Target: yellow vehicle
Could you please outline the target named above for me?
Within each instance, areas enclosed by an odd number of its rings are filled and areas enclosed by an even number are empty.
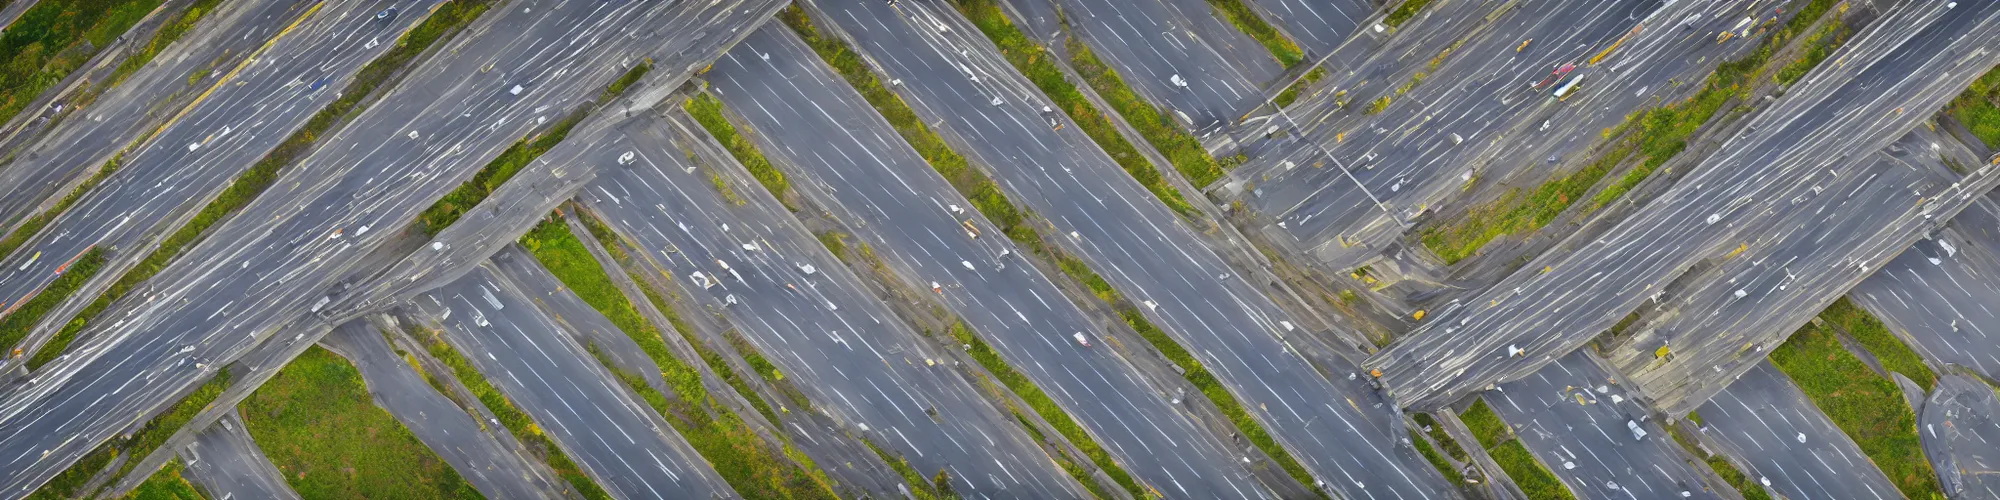
[[[1516,49],[1517,53],[1521,52],[1535,40],[1531,38],[1523,41]]]
[[[1422,320],[1426,315],[1426,310],[1420,309],[1412,313],[1413,320]]]
[[[973,224],[972,220],[969,219],[962,221],[962,225],[969,238],[973,238],[976,239],[980,235],[978,228]]]

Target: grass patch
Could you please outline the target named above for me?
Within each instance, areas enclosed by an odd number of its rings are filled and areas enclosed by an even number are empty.
[[[1431,0],[1404,0],[1396,9],[1392,11],[1383,19],[1383,23],[1392,28],[1400,28],[1401,25],[1413,18],[1419,13],[1429,4]]]
[[[864,438],[859,440],[901,476],[910,488],[910,494],[918,500],[935,500],[954,499],[958,498],[956,494],[944,495],[940,493],[950,493],[949,484],[945,483],[941,485],[925,478],[921,473],[917,471],[903,458],[889,453],[877,446],[872,442]],[[940,470],[937,477],[945,477],[946,471]]]
[[[519,172],[566,138],[573,129],[598,106],[613,99],[651,69],[650,59],[629,69],[625,74],[608,86],[600,98],[574,110],[545,132],[516,142],[487,164],[470,179],[435,202],[419,215],[417,227],[424,235],[433,236],[456,221]]]
[[[1108,117],[1093,106],[1065,76],[1052,59],[1053,55],[1015,27],[992,0],[954,0],[953,4],[995,44],[1011,65],[1043,91],[1055,103],[1052,107],[1063,111],[1116,162],[1170,208],[1186,217],[1196,217],[1198,213],[1117,130]],[[1157,109],[1143,102],[1081,44],[1071,38],[1071,65],[1149,141],[1194,185],[1203,186],[1222,176],[1223,169],[1200,145]]]
[[[1606,138],[1624,136],[1606,148],[1604,154],[1584,168],[1529,189],[1515,188],[1493,201],[1472,208],[1461,218],[1424,229],[1420,239],[1424,245],[1450,265],[1476,254],[1489,242],[1504,235],[1528,233],[1543,227],[1583,197],[1616,167],[1635,155],[1642,161],[1593,196],[1583,213],[1591,213],[1614,202],[1687,147],[1687,141],[1734,97],[1745,97],[1773,55],[1805,27],[1832,9],[1832,0],[1812,0],[1783,29],[1766,38],[1758,48],[1739,59],[1721,64],[1705,81],[1701,90],[1685,100],[1631,114],[1623,124],[1606,131]],[[1811,68],[1808,63],[1799,74]]]
[[[1412,430],[1409,436],[1411,442],[1423,457],[1437,469],[1447,480],[1450,484],[1457,485],[1464,484],[1464,478],[1457,468],[1433,447],[1430,441]]]
[[[632,339],[654,361],[675,397],[670,399],[654,390],[641,377],[624,372],[613,363],[603,362],[668,421],[699,452],[736,491],[750,498],[834,498],[830,485],[792,462],[783,451],[770,447],[736,415],[709,394],[703,384],[699,370],[673,355],[660,331],[647,321],[559,216],[550,217],[521,238],[521,243],[563,284]],[[718,373],[730,373],[725,364]]]
[[[2000,67],[1985,74],[1974,82],[1954,100],[1949,109],[1952,115],[1965,126],[1990,149],[2000,149]]]
[[[1054,401],[1032,381],[1012,368],[1003,358],[961,321],[951,325],[950,332],[961,344],[970,345],[966,352],[1022,399],[1032,409],[1087,456],[1103,471],[1135,498],[1147,498],[1160,496],[1141,485],[1109,456],[1108,452],[1088,434]],[[1093,482],[1084,477],[1078,479],[1087,484]]]
[[[317,345],[302,353],[241,404],[246,429],[295,491],[306,498],[380,498],[398,496],[425,498],[484,498],[466,481],[388,412],[375,406],[358,370],[344,359]]]
[[[176,18],[162,26],[146,44],[139,47],[123,61],[96,91],[100,92],[112,88],[121,83],[133,73],[142,68],[157,56],[161,52],[193,29],[201,19],[214,10],[221,0],[198,0],[194,5],[190,6]]]
[[[52,282],[31,299],[14,305],[14,310],[0,320],[0,348],[11,347],[22,341],[47,313],[77,291],[93,276],[98,273],[106,260],[105,250],[93,247],[77,258],[65,273]],[[31,361],[31,370],[46,361],[41,353],[48,351],[45,346]],[[53,346],[59,343],[60,339],[51,341],[48,345]]]
[[[1851,30],[1837,17],[1830,20],[1820,29],[1801,41],[1802,53],[1793,61],[1782,67],[1773,77],[1773,81],[1782,85],[1790,86],[1804,76],[1846,42],[1851,35]]]
[[[1770,354],[1770,361],[1789,376],[1821,411],[1828,415],[1895,484],[1907,497],[1919,499],[1943,498],[1931,467],[1922,451],[1913,412],[1893,382],[1878,375],[1842,346],[1833,333],[1808,324]]]
[[[59,83],[71,73],[81,68],[99,52],[161,4],[161,0],[70,0],[64,1],[40,2],[29,8],[0,34],[0,81],[0,121],[8,120],[21,112],[39,95]]]
[[[1700,458],[1720,477],[1743,495],[1746,500],[1772,500],[1771,496],[1761,485],[1754,483],[1744,474],[1726,459],[1718,455],[1710,454],[1681,432],[1678,425],[1664,425],[1666,430],[1680,446],[1693,456]],[[1689,414],[1690,419],[1699,425],[1698,418],[1693,412]]]
[[[182,476],[184,466],[180,459],[174,459],[139,485],[124,498],[134,500],[200,500],[204,498],[197,489]]]
[[[1241,0],[1208,0],[1209,4],[1223,17],[1229,20],[1234,26],[1266,48],[1282,67],[1289,68],[1303,60],[1303,50],[1293,41],[1285,36],[1246,6]]]
[[[1476,400],[1460,418],[1483,448],[1491,449],[1500,442],[1509,438],[1511,433],[1509,428],[1491,409],[1481,398]]]
[[[11,233],[0,239],[0,258],[12,254],[43,228],[81,199],[81,196],[99,184],[117,170],[122,163],[123,153],[120,153],[102,167],[91,177],[75,188],[55,205],[51,208],[26,219]]]
[[[141,430],[124,439],[114,437],[49,481],[27,498],[34,499],[63,499],[89,496],[96,491],[81,491],[82,487],[117,456],[123,454],[129,457],[111,476],[114,480],[125,475],[143,459],[161,445],[174,433],[215,400],[230,384],[230,376],[225,368],[178,403],[146,424]]]
[[[722,103],[711,95],[703,93],[690,98],[682,106],[720,143],[743,165],[760,184],[791,211],[799,211],[789,200],[790,190],[788,180],[759,150],[751,140],[746,137],[724,116]],[[711,174],[716,185],[733,203],[740,204],[721,177]]]
[[[857,54],[839,40],[821,36],[803,11],[795,6],[780,12],[780,18],[796,31],[885,117],[931,166],[1005,234],[1038,257],[1055,261],[1065,274],[1087,286],[1095,295],[1118,308],[1120,316],[1188,372],[1184,375],[1227,415],[1243,434],[1302,484],[1314,484],[1310,474],[1263,430],[1191,355],[1150,323],[1129,303],[1122,302],[1109,283],[1080,261],[1063,254],[1043,239],[1028,221],[1027,213],[1014,207],[992,180],[973,168],[922,122],[901,99],[882,86]],[[1018,68],[1032,64],[1044,71],[1041,76],[1026,71],[1054,100],[1081,104],[1081,108],[1065,104],[1065,108],[1090,110],[1087,119],[1102,120],[1048,62],[1039,60],[1047,54],[1015,30],[996,6],[983,0],[959,0],[956,4],[988,34]],[[1114,134],[1110,136],[1129,151],[1131,147]],[[1052,88],[1064,90],[1071,101],[1059,96]]]
[[[603,500],[612,498],[590,478],[551,441],[531,419],[485,379],[476,368],[453,348],[436,332],[412,331],[413,336],[421,340],[430,354],[452,369],[456,376],[469,390],[519,442],[542,459],[554,472],[571,486],[577,494],[587,499]]]
[[[1290,105],[1311,85],[1324,78],[1328,73],[1324,66],[1320,66],[1313,69],[1273,98],[1273,103],[1282,108]]]
[[[1928,393],[1934,386],[1936,375],[1924,362],[1921,356],[1887,329],[1885,325],[1871,314],[1853,304],[1847,297],[1843,296],[1822,312],[1819,317],[1838,326],[1869,351],[1886,370],[1902,374],[1916,382]]]
[[[1563,483],[1548,469],[1539,462],[1534,457],[1519,440],[1510,440],[1488,451],[1499,466],[1531,500],[1574,500],[1575,498]]]
[[[362,108],[362,100],[433,43],[455,33],[483,13],[492,0],[459,0],[445,3],[430,14],[425,21],[405,34],[394,47],[362,68],[335,101],[316,113],[299,129],[236,179],[186,224],[162,241],[160,245],[109,287],[105,292],[70,320],[56,337],[74,339],[88,326],[89,321],[115,302],[164,269],[174,258],[200,241],[204,232],[246,206],[274,182],[282,169],[309,152],[319,137]],[[117,159],[94,178],[99,180],[117,165]]]

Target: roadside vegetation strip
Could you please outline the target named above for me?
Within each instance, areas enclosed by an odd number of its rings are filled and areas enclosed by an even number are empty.
[[[600,487],[544,435],[535,422],[485,379],[483,375],[443,339],[440,332],[411,329],[410,333],[422,342],[430,355],[452,369],[457,379],[494,415],[493,419],[506,429],[525,447],[542,458],[547,465],[582,497],[593,500],[607,500],[612,497]],[[481,421],[482,428],[488,423]]]
[[[1273,98],[1273,103],[1280,108],[1288,107],[1298,99],[1311,85],[1324,78],[1328,73],[1324,66],[1320,66],[1313,69]]]
[[[892,455],[865,438],[860,438],[861,442],[902,477],[910,489],[911,496],[918,500],[955,500],[959,497],[951,492],[948,481],[934,481],[925,477],[900,456]],[[940,470],[936,477],[940,479],[948,477],[946,470]]]
[[[1170,118],[1166,110],[1147,102],[1122,81],[1117,72],[1097,58],[1080,38],[1068,37],[1065,44],[1070,64],[1086,82],[1138,131],[1143,138],[1161,152],[1175,168],[1195,186],[1206,186],[1221,178],[1224,173],[1247,160],[1243,158],[1218,159],[1210,156],[1199,140]],[[1155,191],[1172,190],[1163,180],[1151,179],[1159,175],[1141,158],[1136,164],[1125,166],[1132,175]],[[1031,58],[1015,57],[1010,52],[1009,61],[1040,62]],[[1026,36],[1017,30],[1015,36]]]
[[[1289,68],[1304,60],[1303,50],[1293,41],[1273,27],[1244,4],[1242,0],[1207,0],[1212,7],[1241,31],[1255,40],[1269,51],[1282,67]]]
[[[671,353],[661,332],[643,317],[588,250],[558,215],[544,221],[520,239],[522,244],[567,287],[639,345],[656,364],[674,397],[670,399],[654,390],[642,378],[602,359],[606,367],[617,373],[622,382],[638,393],[678,431],[738,493],[751,498],[835,498],[831,484],[799,465],[781,449],[768,444],[735,414],[706,391],[700,371]]]
[[[1770,361],[1789,376],[1818,408],[1834,421],[1907,497],[1920,499],[1943,498],[1936,477],[1921,448],[1915,414],[1892,381],[1880,376],[1844,347],[1833,333],[1809,323],[1793,334],[1789,340],[1770,353]]]
[[[1439,471],[1449,484],[1456,485],[1465,485],[1463,476],[1457,468],[1439,452],[1425,436],[1419,434],[1414,430],[1409,430],[1409,440],[1419,452],[1433,467]]]
[[[1392,28],[1397,28],[1420,13],[1432,0],[1404,0],[1383,19],[1383,23]]]
[[[18,356],[12,349],[18,349],[17,344],[23,341],[45,315],[79,289],[100,270],[106,259],[104,249],[93,247],[82,255],[58,278],[24,302],[11,304],[0,303],[0,311],[12,310],[0,318],[0,349],[10,349],[6,355],[10,359]],[[42,358],[38,352],[36,359]]]
[[[751,132],[742,132],[724,116],[723,104],[711,95],[704,93],[689,98],[684,104],[686,111],[742,164],[760,184],[789,210],[794,212],[799,211],[792,204],[789,183],[784,174],[771,164],[750,139],[742,134]],[[723,183],[717,180],[719,186]]]
[[[1760,485],[1750,480],[1743,472],[1722,456],[1708,453],[1692,439],[1684,435],[1679,426],[1674,424],[1663,424],[1666,430],[1680,446],[1691,455],[1701,459],[1719,476],[1743,495],[1746,500],[1773,500],[1772,496]],[[1698,414],[1690,413],[1688,419],[1698,427],[1702,425]]]
[[[363,67],[335,101],[313,115],[306,124],[233,181],[189,222],[170,235],[155,249],[70,320],[55,337],[75,340],[92,319],[143,283],[166,268],[173,259],[199,242],[207,230],[246,206],[277,180],[282,169],[308,153],[318,138],[362,108],[362,101],[430,45],[458,31],[484,12],[490,0],[460,0],[445,3],[399,41],[395,47]],[[99,180],[116,168],[117,159],[95,178]],[[57,357],[62,351],[43,348]]]
[[[1949,109],[1953,116],[1990,149],[2000,149],[2000,68],[1996,68],[1973,82],[1969,88],[1953,101]]]
[[[1524,234],[1540,229],[1589,194],[1590,190],[1633,155],[1638,155],[1639,163],[1590,198],[1582,213],[1589,214],[1612,204],[1686,148],[1690,139],[1734,98],[1742,99],[1759,84],[1758,76],[1770,70],[1772,55],[1817,18],[1831,11],[1832,0],[1815,0],[1806,6],[1781,30],[1764,39],[1760,46],[1737,60],[1722,63],[1704,82],[1700,91],[1685,100],[1631,114],[1623,123],[1606,131],[1603,137],[1616,139],[1602,155],[1582,169],[1529,188],[1513,188],[1494,201],[1472,207],[1460,217],[1423,230],[1420,241],[1449,265],[1476,254],[1488,243],[1505,235]],[[1840,23],[1836,13],[1830,23]]]
[[[184,465],[179,458],[170,461],[160,470],[139,485],[125,498],[135,500],[201,500],[205,498],[196,487],[182,476]]]
[[[195,4],[190,6],[176,18],[162,26],[146,44],[139,47],[119,64],[110,77],[93,89],[93,93],[100,93],[116,86],[150,62],[161,52],[188,33],[207,15],[213,12],[222,0],[198,0]]]
[[[161,0],[72,0],[40,2],[30,7],[12,24],[5,27],[5,35],[0,37],[0,123],[9,120],[24,110],[38,95],[58,84],[71,73],[83,67],[97,54],[161,4]]]
[[[1871,353],[1886,370],[1902,374],[1921,386],[1927,393],[1933,389],[1937,376],[1925,363],[1921,356],[1887,328],[1881,321],[1843,296],[1822,312],[1819,317],[1839,327]]]
[[[1518,439],[1511,439],[1488,451],[1499,466],[1531,500],[1575,500],[1574,495],[1551,471],[1537,460]]]
[[[1197,217],[1200,213],[1190,205],[1179,191],[1171,186],[1133,144],[1127,142],[1104,112],[1097,109],[1066,77],[1051,59],[1055,55],[1018,30],[992,0],[953,0],[953,4],[991,40],[1010,63],[1054,102],[1053,108],[1062,110],[1117,163],[1158,198],[1184,217]],[[1072,51],[1072,64],[1084,78],[1092,80],[1093,88],[1115,106],[1130,107],[1120,113],[1179,168],[1193,185],[1203,186],[1222,175],[1223,171],[1199,144],[1157,110],[1144,103],[1084,49],[1083,56],[1094,65],[1091,70],[1103,70],[1095,77],[1074,60],[1079,52]],[[1123,91],[1115,96],[1098,81]],[[1168,143],[1155,142],[1155,137]]]
[[[295,491],[305,498],[485,498],[390,413],[376,406],[357,369],[342,357],[315,345],[290,362],[240,404],[245,429]]]
[[[960,194],[968,198],[983,215],[1027,251],[1054,263],[1067,275],[1089,288],[1097,297],[1114,306],[1123,320],[1187,371],[1184,376],[1201,391],[1261,450],[1303,485],[1315,484],[1309,473],[1277,443],[1209,373],[1187,351],[1144,318],[1132,303],[1126,302],[1106,281],[1081,261],[1068,256],[1046,241],[1029,222],[1028,213],[1015,207],[992,180],[973,167],[924,124],[900,98],[883,87],[857,54],[836,38],[821,37],[804,12],[794,5],[781,12],[779,17],[789,25],[855,88]],[[979,0],[956,0],[962,12],[973,10],[967,2],[980,2],[977,7],[990,21],[973,20],[983,26],[993,21],[1015,38],[1002,39],[989,34],[1012,59],[1016,50],[1029,50],[1037,57],[1047,56],[1042,49],[1026,41],[992,4]],[[1084,109],[1091,109],[1053,67],[1043,67]],[[1132,159],[1140,158],[1114,133],[1112,137],[1127,148]],[[1052,96],[1058,94],[1045,85],[1043,89]],[[1086,115],[1102,121],[1100,115]]]
[[[1471,462],[1470,457],[1430,414],[1422,413],[1413,413],[1412,418],[1420,427],[1412,431],[1412,441],[1417,444],[1419,450],[1453,485],[1465,485],[1462,474],[1454,464]],[[1437,449],[1415,435],[1418,431],[1422,432]]]
[[[106,483],[114,482],[129,472],[133,467],[197,414],[212,403],[230,385],[230,374],[225,368],[181,401],[153,419],[128,438],[121,439],[115,436],[50,480],[27,498],[36,500],[49,499],[88,498],[97,491],[81,491],[91,478],[107,467],[114,458],[122,454],[129,458],[109,477]]]
[[[1461,416],[1461,420],[1467,427],[1483,448],[1491,449],[1502,441],[1511,438],[1511,432],[1508,426],[1492,411],[1483,398],[1478,398]]]
[[[34,215],[25,220],[12,232],[0,239],[0,258],[4,258],[17,250],[36,234],[81,199],[83,195],[101,183],[120,167],[124,153],[120,153],[99,169],[97,173],[80,184],[49,209]]]
[[[435,202],[418,216],[416,227],[425,235],[433,236],[456,221],[499,188],[512,177],[565,139],[569,133],[593,111],[621,94],[652,68],[649,60],[634,66],[607,87],[599,97],[586,106],[573,110],[545,132],[516,142],[486,165],[471,178]]]
[[[1086,455],[1094,463],[1134,498],[1146,498],[1158,495],[1136,482],[1130,474],[1116,463],[1105,449],[1077,424],[1075,420],[1032,381],[1012,368],[1003,358],[961,321],[951,325],[950,332],[960,344],[972,346],[965,351],[990,373],[1022,399],[1033,410]],[[1087,484],[1091,482],[1087,478],[1080,478]]]

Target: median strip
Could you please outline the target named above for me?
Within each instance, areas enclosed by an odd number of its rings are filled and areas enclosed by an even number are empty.
[[[1833,331],[1819,325],[1806,324],[1769,355],[1771,363],[1789,376],[1816,406],[1833,420],[1909,499],[1943,497],[1935,475],[1921,448],[1915,414],[1894,382],[1879,375],[1843,346]],[[1821,317],[1831,323],[1844,319],[1838,311],[1830,318]]]
[[[659,394],[639,376],[626,372],[603,357],[594,343],[589,348],[625,385],[639,394],[684,437],[738,493],[754,498],[836,498],[822,471],[804,469],[782,450],[771,447],[736,415],[707,392],[701,372],[671,353],[661,332],[638,311],[579,239],[560,218],[559,212],[535,227],[519,240],[553,276],[630,338],[654,361],[674,398]]]
[[[106,259],[104,250],[93,247],[68,265],[63,275],[38,292],[30,299],[14,304],[0,304],[0,310],[8,311],[0,321],[0,348],[13,346],[22,341],[47,313],[81,288],[88,280],[99,272]],[[28,364],[30,371],[47,362],[46,349],[38,351]],[[22,348],[18,347],[7,355],[10,359],[23,356]],[[52,340],[51,345],[59,341]]]
[[[1761,486],[1751,481],[1743,472],[1722,456],[1709,453],[1681,431],[1681,426],[1674,424],[1668,424],[1663,426],[1677,443],[1691,455],[1704,461],[1719,476],[1742,494],[1745,500],[1773,500],[1773,496]],[[1690,413],[1686,419],[1698,426],[1702,425],[1698,413]]]
[[[1513,435],[1511,429],[1491,409],[1482,398],[1475,398],[1474,402],[1462,416],[1462,420],[1494,461],[1530,499],[1543,500],[1576,500],[1572,492]]]
[[[1067,275],[1086,286],[1102,300],[1112,305],[1127,323],[1176,364],[1185,369],[1184,377],[1199,389],[1231,420],[1242,434],[1301,484],[1315,483],[1303,466],[1290,456],[1188,352],[1146,320],[1131,302],[1125,300],[1102,278],[1081,261],[1067,256],[1046,241],[1029,221],[1032,214],[1017,208],[1001,191],[997,184],[972,166],[933,131],[898,96],[887,90],[852,49],[837,39],[821,36],[802,9],[793,6],[780,13],[780,18],[794,30],[895,128],[901,137],[982,214],[1025,250],[1056,265]],[[1082,98],[1051,67],[1047,69],[1080,104]],[[990,16],[1001,16],[993,5],[982,3]],[[1002,24],[1010,32],[1019,35],[1010,25]],[[1012,56],[1019,51],[1003,50]],[[1027,44],[1023,37],[1015,42]],[[1132,160],[1140,158],[1133,151]],[[1004,18],[993,18],[1004,24]]]
[[[458,379],[493,415],[498,424],[506,429],[525,447],[540,458],[580,496],[593,500],[607,500],[612,497],[588,476],[551,441],[547,438],[533,420],[486,380],[475,367],[444,340],[438,331],[418,331],[413,329],[410,333],[422,342],[433,357],[452,369]]]
[[[165,412],[155,417],[138,431],[123,439],[113,438],[72,464],[70,468],[52,478],[28,498],[42,499],[87,498],[95,495],[97,489],[83,490],[90,480],[106,468],[114,459],[123,454],[126,458],[107,478],[114,481],[125,475],[144,457],[149,455],[199,412],[209,406],[229,386],[231,379],[227,369],[223,369],[208,381]]]
[[[1289,68],[1303,61],[1303,50],[1292,40],[1285,36],[1250,9],[1240,0],[1206,0],[1217,13],[1228,20],[1237,28],[1263,46],[1282,67]]]

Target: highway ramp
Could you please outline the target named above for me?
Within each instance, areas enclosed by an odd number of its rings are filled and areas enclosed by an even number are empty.
[[[301,498],[285,480],[282,472],[273,465],[254,441],[238,416],[232,412],[197,435],[194,441],[182,447],[178,454],[185,465],[181,476],[215,498],[296,500]]]

